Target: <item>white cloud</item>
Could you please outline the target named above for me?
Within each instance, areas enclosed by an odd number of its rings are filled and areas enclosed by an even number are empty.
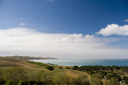
[[[54,0],[45,0],[48,2],[54,2]]]
[[[84,59],[109,58],[127,58],[128,52],[128,50],[126,49],[117,48],[109,46],[108,43],[115,41],[119,40],[118,39],[112,38],[101,38],[95,37],[92,35],[87,35],[83,36],[83,34],[61,34],[43,33],[39,32],[32,29],[26,28],[10,28],[12,29],[8,29],[4,30],[0,29],[0,55],[20,55],[39,56],[45,56],[61,58],[80,58]]]
[[[26,25],[26,23],[21,23],[18,25],[22,26]]]
[[[109,36],[114,34],[119,35],[123,35],[127,36],[128,34],[128,25],[120,26],[116,24],[113,24],[109,25],[107,27],[103,28],[98,32],[96,32],[96,34],[100,34],[104,36]]]
[[[125,20],[124,21],[124,22],[128,22],[128,19],[127,19]]]
[[[87,34],[86,36],[85,34],[85,38],[93,38],[94,36],[95,35],[91,35]]]

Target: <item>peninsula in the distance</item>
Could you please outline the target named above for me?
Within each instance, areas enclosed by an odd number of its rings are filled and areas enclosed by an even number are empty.
[[[7,56],[5,57],[10,57],[16,59],[27,59],[31,60],[29,59],[34,60],[32,59],[36,60],[47,59],[59,59],[57,58],[48,57],[44,57],[38,56],[40,57],[36,57],[32,56],[34,57],[28,56],[21,56],[15,55],[13,56]]]

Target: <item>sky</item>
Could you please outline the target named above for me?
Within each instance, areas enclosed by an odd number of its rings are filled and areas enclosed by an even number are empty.
[[[128,0],[0,0],[0,55],[3,56],[21,55],[24,56],[34,56],[51,57],[63,59],[128,59]]]

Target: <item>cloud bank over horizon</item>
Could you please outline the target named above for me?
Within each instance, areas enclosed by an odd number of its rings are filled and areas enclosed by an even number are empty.
[[[93,35],[88,35],[90,34],[85,35],[81,34],[75,34],[49,33],[45,33],[39,32],[33,29],[29,28],[24,28],[18,27],[16,28],[4,29],[0,29],[0,40],[1,38],[0,47],[0,55],[19,55],[38,56],[42,56],[47,57],[47,56],[51,57],[62,58],[87,59],[104,59],[117,58],[115,59],[122,58],[127,58],[128,53],[128,49],[124,49],[119,47],[113,46],[110,45],[111,42],[115,42],[120,40],[117,38],[104,38],[96,37]],[[111,30],[112,32],[104,34],[104,36],[107,36],[113,34],[113,30]],[[103,29],[102,29],[97,33],[100,34],[104,33]],[[109,28],[112,26],[108,26],[105,30]],[[116,25],[112,25],[113,27],[117,27]],[[113,28],[116,29],[118,28]],[[121,29],[120,27],[119,30]]]

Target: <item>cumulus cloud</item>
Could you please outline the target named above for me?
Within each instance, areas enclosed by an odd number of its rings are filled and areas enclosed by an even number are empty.
[[[121,55],[121,58],[125,58],[128,54],[128,50],[126,49],[117,48],[109,46],[108,43],[116,41],[118,41],[118,39],[112,38],[102,38],[94,37],[93,35],[73,34],[63,34],[45,33],[39,32],[35,30],[28,28],[13,28],[9,29],[1,29],[0,32],[0,54],[3,55],[20,55],[39,56],[45,56],[61,58],[75,58],[88,59],[93,58],[91,59],[102,58],[120,58]]]
[[[85,38],[93,38],[94,36],[95,35],[91,35],[87,34],[86,36],[85,34]]]
[[[18,25],[22,26],[26,25],[26,23],[21,23]]]
[[[128,25],[120,26],[116,24],[110,24],[112,25],[107,25],[107,27],[103,28],[98,32],[96,32],[96,34],[100,34],[104,36],[109,36],[114,34],[118,35],[122,35],[127,36],[128,34]]]

